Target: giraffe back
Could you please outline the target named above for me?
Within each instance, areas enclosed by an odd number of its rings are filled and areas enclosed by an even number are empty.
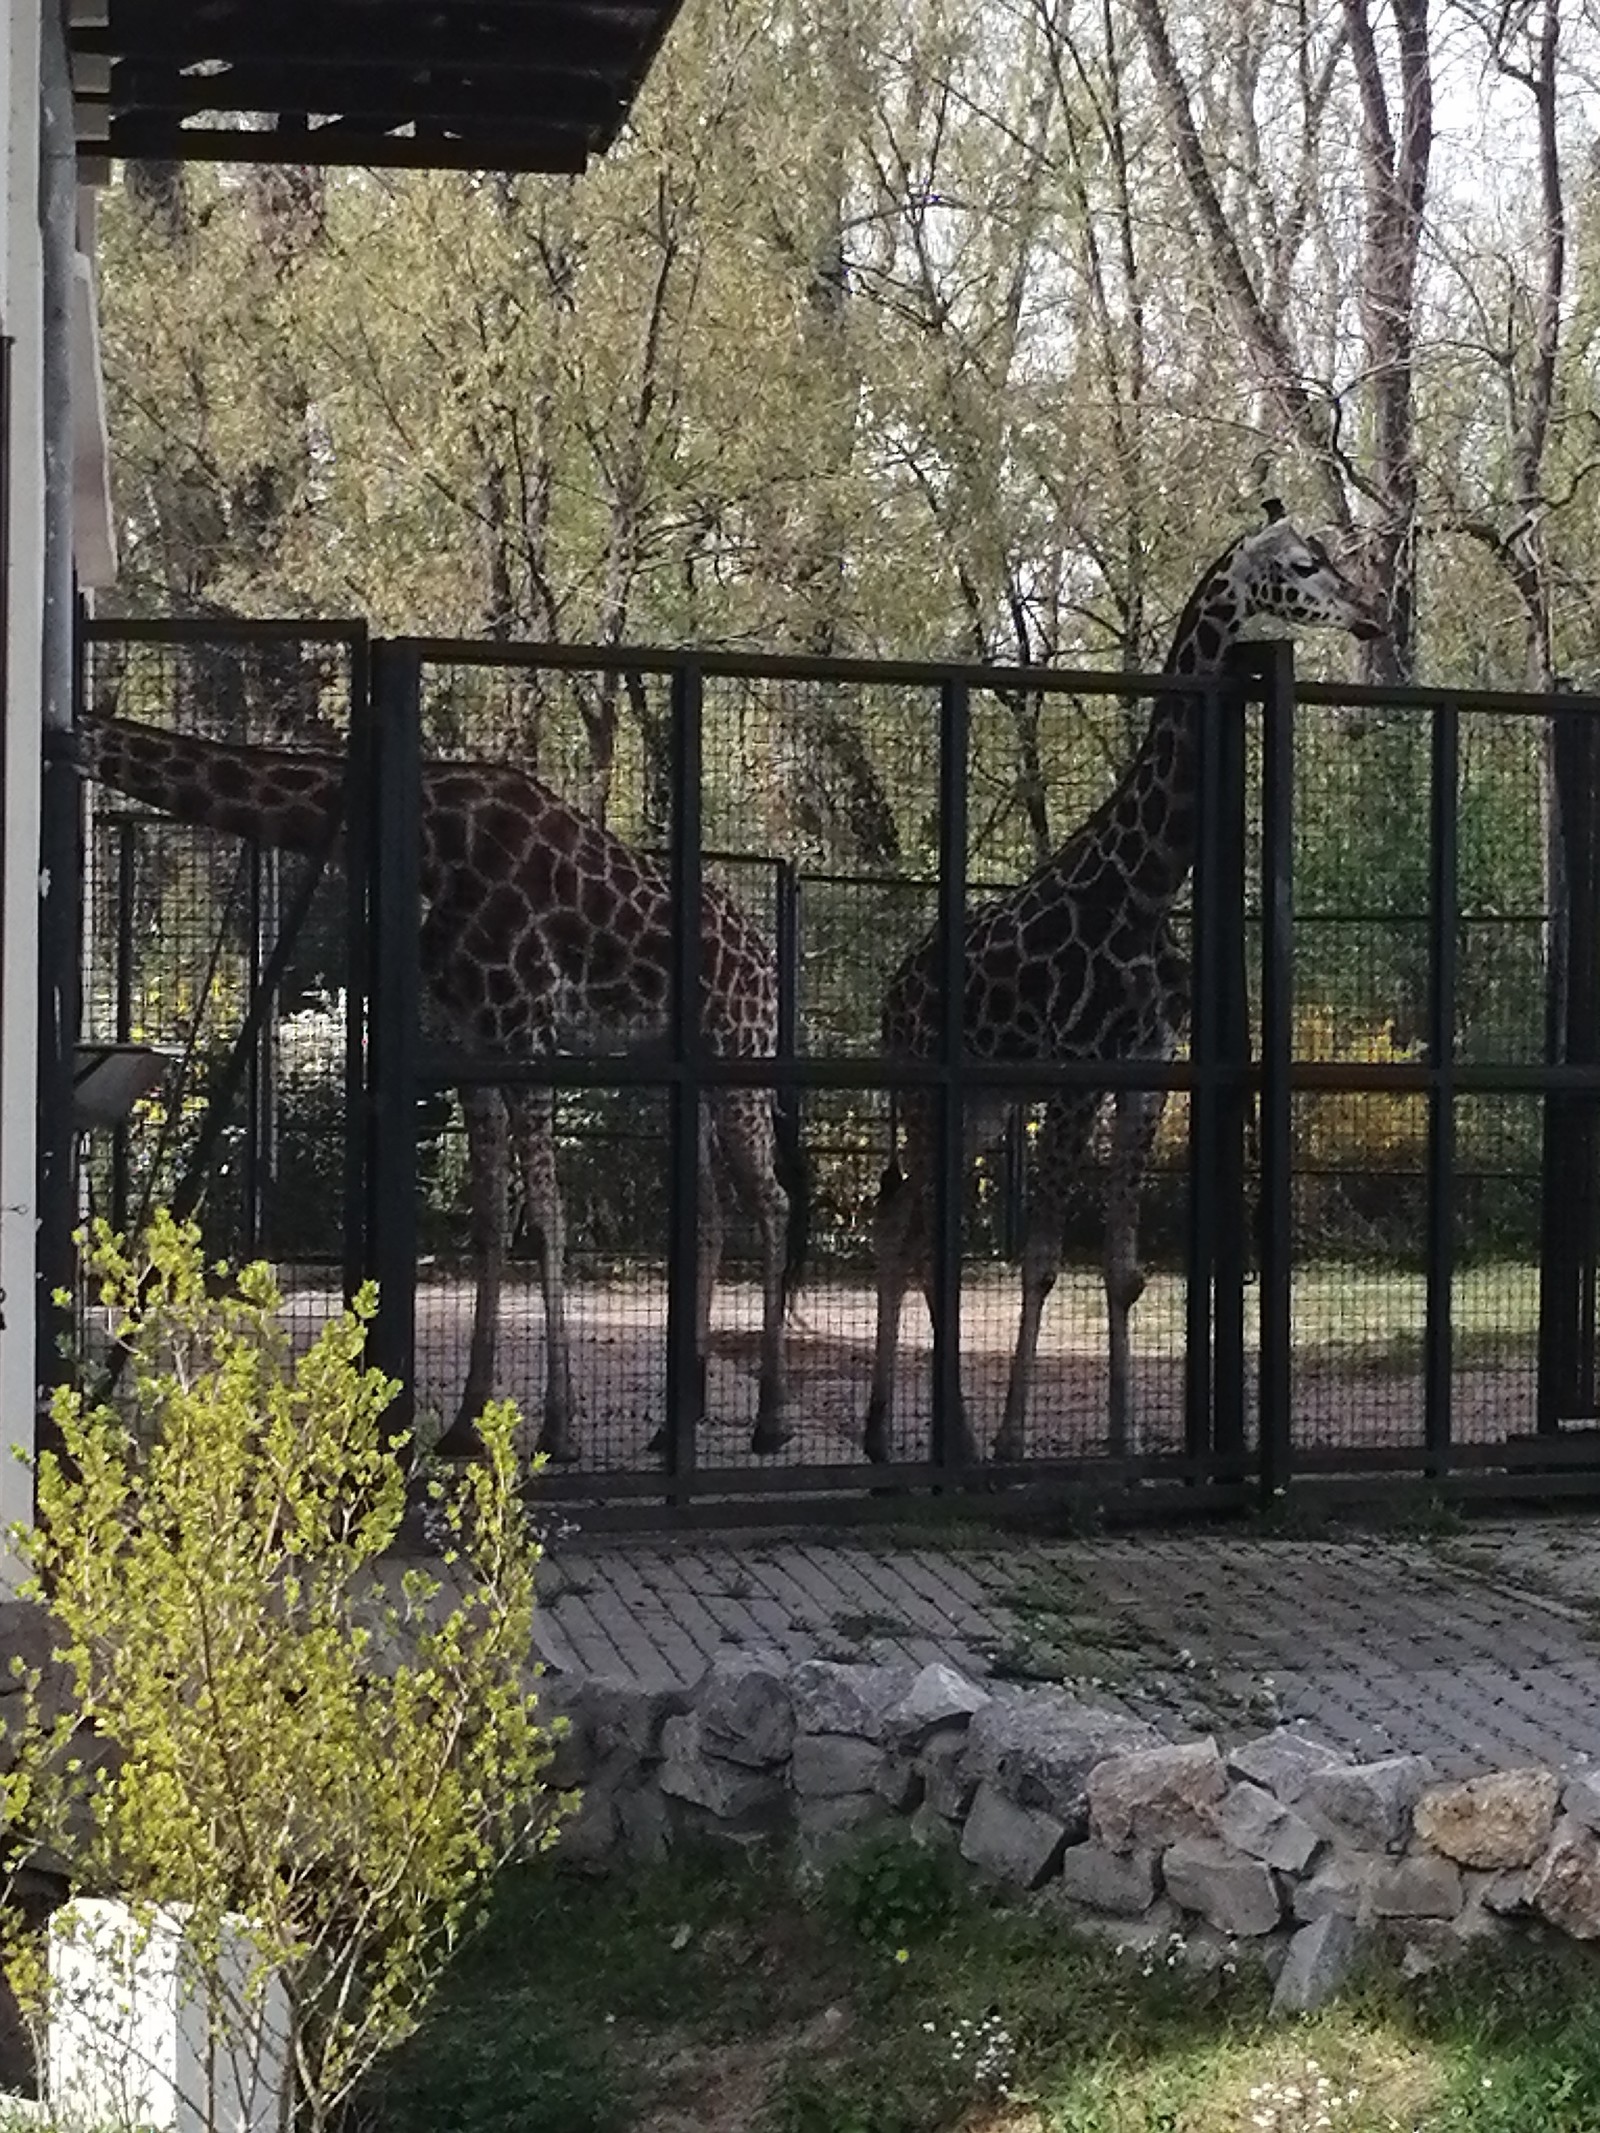
[[[475,1040],[494,1050],[592,1048],[647,1043],[667,1033],[675,927],[671,885],[664,868],[564,802],[543,782],[509,765],[436,763],[425,766],[423,790],[423,885],[429,908],[423,931],[424,961],[440,1000]],[[739,905],[716,884],[705,884],[701,910],[701,1027],[713,1051],[750,1056],[773,1051],[777,1036],[777,973],[773,953]]]

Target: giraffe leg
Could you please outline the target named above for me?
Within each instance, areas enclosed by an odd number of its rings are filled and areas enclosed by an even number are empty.
[[[872,1463],[887,1463],[892,1455],[893,1399],[904,1297],[922,1247],[926,1228],[924,1193],[908,1131],[906,1171],[893,1160],[882,1178],[874,1218],[877,1301],[873,1371],[863,1439],[865,1455]]]
[[[475,1086],[461,1089],[467,1143],[472,1236],[476,1268],[473,1321],[466,1379],[454,1422],[435,1448],[445,1457],[475,1457],[482,1448],[476,1422],[494,1392],[499,1304],[505,1263],[509,1172],[506,1109],[499,1090]]]
[[[1145,1289],[1145,1276],[1137,1255],[1141,1188],[1166,1100],[1164,1091],[1122,1090],[1115,1100],[1110,1173],[1107,1196],[1103,1276],[1107,1303],[1109,1356],[1108,1447],[1114,1457],[1136,1454],[1140,1448],[1131,1419],[1131,1312]]]
[[[877,1274],[877,1315],[872,1386],[864,1435],[866,1456],[875,1463],[886,1463],[892,1458],[892,1410],[904,1297],[913,1276],[919,1276],[932,1325],[937,1329],[939,1305],[932,1271],[933,1231],[931,1123],[926,1106],[907,1105],[904,1132],[904,1166],[892,1164],[883,1177],[875,1215],[875,1251]],[[980,1454],[960,1398],[954,1421],[966,1463],[979,1464]],[[970,1124],[964,1140],[969,1162],[975,1150],[974,1129]]]
[[[1001,1427],[994,1446],[994,1459],[1003,1463],[1025,1457],[1027,1424],[1043,1309],[1060,1271],[1067,1197],[1074,1172],[1079,1167],[1101,1099],[1099,1092],[1088,1091],[1050,1103],[1044,1115],[1036,1153],[1034,1180],[1027,1211],[1021,1260],[1022,1296],[1020,1316]]]
[[[718,1130],[723,1156],[757,1223],[761,1246],[763,1314],[757,1418],[750,1449],[758,1455],[774,1454],[785,1448],[790,1436],[785,1414],[784,1327],[790,1198],[779,1178],[772,1101],[765,1090],[730,1090],[719,1107]]]
[[[932,1229],[931,1211],[920,1256],[922,1263],[922,1289],[931,1327],[937,1331],[940,1305],[932,1269]],[[954,1422],[963,1462],[974,1467],[982,1464],[982,1452],[969,1420],[963,1391],[958,1390]]]
[[[537,1244],[545,1329],[545,1390],[539,1449],[554,1461],[565,1462],[578,1456],[572,1437],[573,1410],[570,1334],[566,1315],[564,1210],[555,1160],[554,1095],[549,1089],[524,1089],[507,1098],[523,1181],[527,1222]]]

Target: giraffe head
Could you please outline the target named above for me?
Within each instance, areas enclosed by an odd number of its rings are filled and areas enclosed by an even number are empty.
[[[1228,553],[1219,572],[1239,602],[1238,621],[1255,616],[1273,616],[1292,625],[1342,628],[1364,641],[1383,635],[1382,625],[1319,540],[1298,530],[1276,498],[1265,503],[1266,525],[1243,535]]]

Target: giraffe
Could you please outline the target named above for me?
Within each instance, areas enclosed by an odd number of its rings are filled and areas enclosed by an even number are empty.
[[[665,872],[530,775],[507,763],[429,760],[422,767],[420,964],[433,1016],[460,1049],[516,1058],[585,1045],[643,1046],[665,1034],[674,919]],[[499,1300],[507,1252],[507,1198],[514,1154],[537,1247],[546,1331],[541,1449],[556,1460],[575,1457],[563,1215],[555,1162],[552,1089],[463,1087],[476,1279],[468,1371],[455,1419],[435,1447],[443,1456],[470,1457],[481,1448],[475,1420],[494,1391]],[[97,716],[83,726],[85,769],[103,784],[175,818],[297,852],[337,848],[346,768],[341,755],[234,743]],[[763,1311],[754,1453],[775,1454],[787,1443],[783,1323],[804,1262],[808,1189],[794,1113],[766,1089],[734,1087],[703,1100],[699,1125],[699,1245],[695,1306],[702,1390],[721,1240],[720,1172],[727,1175],[754,1216],[761,1243]],[[740,907],[714,883],[704,884],[701,913],[701,1030],[710,1052],[749,1058],[775,1055],[779,1028],[774,954]]]
[[[1135,758],[1111,794],[1022,885],[971,914],[965,927],[964,1055],[974,1061],[1173,1057],[1188,1018],[1189,964],[1172,930],[1171,914],[1195,857],[1197,745],[1204,698],[1174,691],[1157,699]],[[1163,671],[1209,678],[1251,617],[1342,628],[1365,640],[1382,631],[1320,542],[1301,534],[1273,499],[1263,526],[1240,535],[1200,576],[1179,619]],[[875,1463],[889,1460],[903,1296],[920,1270],[931,1315],[935,1309],[930,1253],[934,1132],[933,1098],[912,1093],[901,1107],[902,1146],[885,1171],[875,1213],[877,1327],[863,1449]],[[1067,1196],[1106,1098],[1103,1089],[1064,1089],[1045,1098],[1021,1257],[1021,1309],[995,1459],[1021,1458],[1043,1307],[1059,1272]],[[1138,1257],[1139,1192],[1166,1099],[1163,1091],[1119,1091],[1115,1099],[1102,1273],[1108,1316],[1108,1436],[1114,1452],[1129,1448],[1130,1314],[1145,1285]],[[940,1039],[939,938],[935,930],[908,955],[887,984],[881,1022],[886,1058],[929,1059]],[[969,1095],[963,1127],[965,1164],[997,1142],[1017,1095]],[[979,1456],[964,1413],[957,1420],[967,1458]]]

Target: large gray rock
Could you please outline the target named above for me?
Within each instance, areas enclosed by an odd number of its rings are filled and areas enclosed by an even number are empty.
[[[1527,1866],[1542,1852],[1553,1830],[1560,1788],[1557,1778],[1548,1770],[1532,1768],[1479,1776],[1462,1783],[1431,1787],[1417,1802],[1413,1817],[1416,1834],[1434,1850],[1461,1865],[1480,1870],[1505,1870]]]
[[[888,1758],[881,1748],[868,1741],[844,1735],[802,1734],[795,1739],[790,1767],[790,1781],[795,1794],[803,1798],[834,1798],[857,1793],[876,1793]]]
[[[924,1777],[916,1762],[910,1756],[885,1751],[880,1758],[880,1766],[872,1787],[896,1812],[909,1813],[920,1803],[924,1790]]]
[[[668,1804],[655,1781],[646,1779],[619,1788],[615,1796],[615,1802],[620,1848],[629,1859],[641,1864],[660,1864],[668,1855],[671,1838],[671,1816]]]
[[[966,1728],[974,1714],[991,1700],[990,1692],[946,1664],[935,1661],[922,1668],[906,1692],[884,1715],[883,1738],[905,1751],[920,1749],[935,1733],[947,1728]]]
[[[553,1754],[544,1779],[551,1788],[563,1791],[582,1785],[589,1777],[596,1760],[596,1746],[588,1712],[584,1700],[584,1685],[577,1677],[547,1672],[534,1683],[537,1722],[550,1730]]]
[[[787,1681],[798,1733],[845,1734],[882,1742],[889,1713],[909,1694],[919,1671],[908,1663],[892,1665],[857,1664],[820,1660],[804,1660],[792,1668]]]
[[[1365,1764],[1323,1770],[1310,1776],[1301,1797],[1305,1810],[1323,1818],[1337,1834],[1348,1835],[1373,1849],[1402,1850],[1411,1829],[1413,1808],[1435,1775],[1426,1757],[1402,1754]]]
[[[1359,1932],[1353,1919],[1332,1911],[1298,1930],[1290,1940],[1286,1958],[1278,1977],[1272,2001],[1272,2013],[1279,2017],[1309,2013],[1323,2006],[1342,1987],[1359,1949]]]
[[[1091,1769],[1086,1786],[1092,1836],[1113,1851],[1127,1851],[1142,1843],[1163,1844],[1181,1836],[1206,1834],[1210,1808],[1222,1799],[1228,1787],[1223,1763],[1213,1738],[1190,1743],[1139,1749],[1110,1756]]]
[[[923,1746],[916,1766],[922,1780],[925,1800],[938,1812],[955,1820],[965,1815],[979,1780],[968,1770],[965,1728],[959,1731],[944,1729],[932,1736]]]
[[[1041,1810],[1018,1805],[991,1783],[980,1784],[962,1832],[961,1855],[972,1865],[997,1879],[1029,1890],[1040,1886],[1057,1864],[1067,1843],[1067,1832],[1060,1819]]]
[[[1460,1872],[1452,1861],[1420,1853],[1400,1860],[1379,1862],[1367,1889],[1367,1905],[1373,1916],[1394,1919],[1452,1919],[1461,1909],[1465,1896]]]
[[[1356,1919],[1364,1911],[1372,1880],[1382,1862],[1374,1858],[1335,1852],[1306,1880],[1296,1883],[1291,1892],[1291,1906],[1295,1919],[1308,1923],[1332,1914]]]
[[[575,1811],[561,1821],[552,1851],[554,1856],[570,1864],[595,1865],[604,1863],[614,1855],[620,1845],[620,1828],[616,1798],[609,1788],[595,1787],[580,1795]]]
[[[1576,1938],[1587,1940],[1600,1937],[1600,1836],[1571,1820],[1560,1823],[1546,1852],[1527,1873],[1526,1900],[1551,1923]]]
[[[663,1793],[702,1808],[721,1820],[738,1821],[776,1810],[784,1795],[781,1778],[770,1772],[754,1770],[709,1751],[704,1743],[697,1711],[670,1717],[663,1728],[663,1759],[657,1780]]]
[[[1348,1766],[1351,1759],[1339,1751],[1318,1742],[1289,1727],[1280,1727],[1229,1752],[1227,1759],[1230,1769],[1291,1805],[1299,1801],[1311,1777],[1319,1772]]]
[[[1487,1876],[1479,1894],[1479,1901],[1488,1912],[1500,1916],[1514,1916],[1529,1910],[1528,1875],[1523,1871],[1508,1871]]]
[[[1152,1727],[1080,1702],[1062,1692],[1037,1691],[1023,1696],[994,1699],[974,1716],[967,1736],[966,1773],[977,1781],[991,1784],[1019,1805],[1052,1814],[1074,1838],[1088,1831],[1088,1774],[1110,1755],[1165,1745]]]
[[[842,1796],[805,1798],[797,1802],[795,1832],[802,1870],[813,1873],[844,1853],[869,1829],[886,1820],[891,1812],[881,1799],[872,1794],[854,1793]]]
[[[622,1749],[637,1761],[647,1761],[661,1752],[663,1729],[670,1718],[685,1713],[689,1699],[683,1690],[647,1688],[633,1682],[593,1678],[584,1683],[582,1704],[598,1754],[604,1755]]]
[[[1235,1852],[1213,1838],[1183,1838],[1168,1848],[1162,1859],[1162,1874],[1168,1894],[1185,1909],[1195,1911],[1221,1932],[1244,1939],[1265,1934],[1280,1924],[1282,1904],[1276,1878],[1263,1862]]]
[[[960,1830],[955,1823],[940,1813],[925,1800],[910,1813],[907,1826],[913,1842],[924,1849],[937,1852],[953,1852],[959,1848]]]
[[[1562,1808],[1565,1815],[1586,1829],[1600,1832],[1600,1773],[1589,1769],[1567,1780],[1562,1797]]]
[[[1213,1812],[1212,1820],[1216,1836],[1237,1850],[1262,1860],[1269,1866],[1290,1874],[1303,1874],[1324,1840],[1297,1813],[1266,1789],[1247,1780],[1234,1785]]]
[[[1103,1914],[1136,1919],[1150,1909],[1158,1893],[1157,1854],[1151,1847],[1120,1854],[1094,1842],[1069,1846],[1062,1857],[1059,1880],[1051,1885],[1066,1897]]]
[[[759,1768],[772,1767],[787,1758],[795,1738],[795,1719],[781,1658],[740,1651],[719,1655],[699,1684],[695,1698],[704,1742],[725,1758]]]

